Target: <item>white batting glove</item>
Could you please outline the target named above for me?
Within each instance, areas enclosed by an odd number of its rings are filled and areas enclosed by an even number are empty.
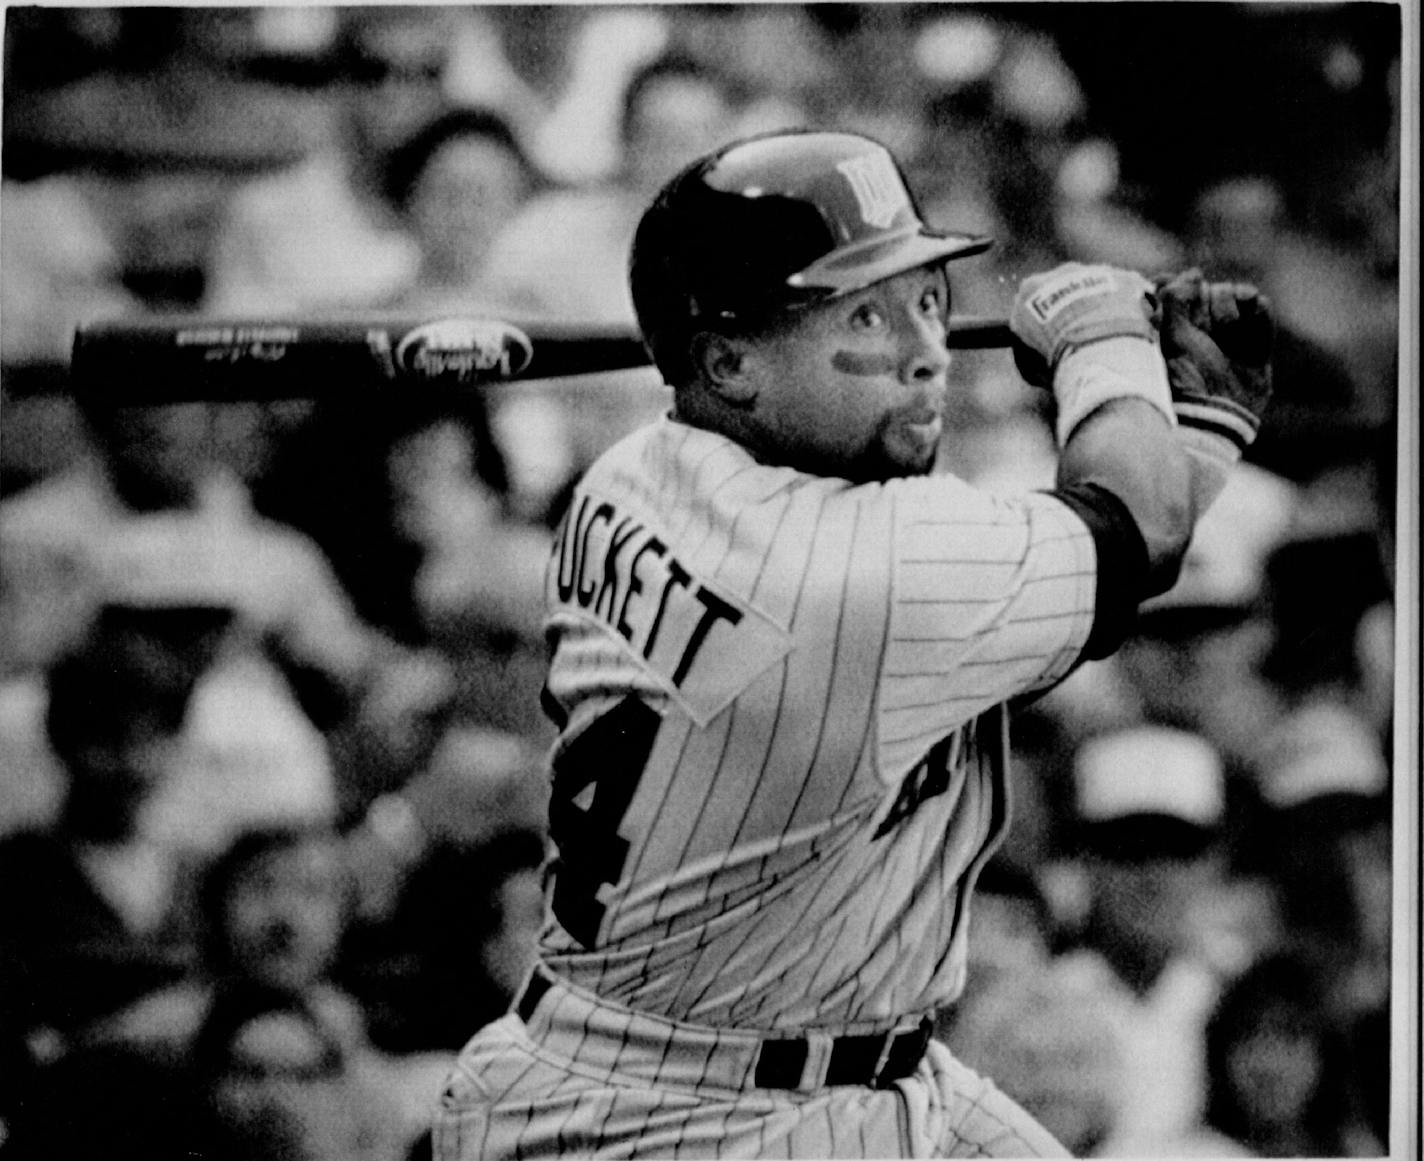
[[[1139,397],[1153,404],[1174,427],[1176,422],[1167,375],[1152,317],[1156,308],[1153,285],[1139,274],[1107,266],[1066,263],[1046,273],[1029,276],[1022,281],[1010,315],[1010,327],[1016,338],[1019,369],[1031,383],[1052,387],[1057,403],[1056,435],[1060,448],[1088,415],[1113,398]]]

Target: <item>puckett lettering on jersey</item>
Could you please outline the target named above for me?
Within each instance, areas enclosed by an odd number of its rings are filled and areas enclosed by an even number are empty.
[[[555,615],[572,615],[596,624],[623,644],[624,653],[701,724],[711,719],[757,674],[788,651],[787,634],[745,603],[740,602],[695,573],[668,548],[668,539],[642,517],[590,492],[578,494],[558,531],[549,567],[547,594]]]

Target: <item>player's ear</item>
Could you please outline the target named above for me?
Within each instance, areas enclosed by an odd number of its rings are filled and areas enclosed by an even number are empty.
[[[726,403],[739,409],[749,409],[755,402],[758,392],[758,385],[753,373],[754,367],[745,342],[735,337],[712,332],[701,332],[692,338],[691,355],[700,372],[703,381],[714,395]]]

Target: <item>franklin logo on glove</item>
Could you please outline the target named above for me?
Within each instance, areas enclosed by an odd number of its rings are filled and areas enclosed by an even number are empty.
[[[1090,293],[1104,289],[1109,285],[1110,280],[1104,276],[1088,275],[1069,282],[1044,295],[1038,296],[1031,300],[1029,305],[1041,322],[1047,322],[1060,310]]]

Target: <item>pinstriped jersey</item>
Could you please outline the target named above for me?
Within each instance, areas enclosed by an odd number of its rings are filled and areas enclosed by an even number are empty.
[[[543,935],[542,959],[568,981],[633,1009],[698,1024],[763,1029],[876,1030],[952,1001],[964,982],[969,890],[1007,823],[1005,699],[1058,681],[1076,661],[1093,625],[1096,552],[1087,524],[1051,495],[996,499],[947,474],[859,485],[760,463],[732,440],[667,419],[636,432],[608,451],[581,480],[557,536],[547,575],[551,660],[544,700],[561,731],[552,758],[551,832],[558,849],[551,919]]]

